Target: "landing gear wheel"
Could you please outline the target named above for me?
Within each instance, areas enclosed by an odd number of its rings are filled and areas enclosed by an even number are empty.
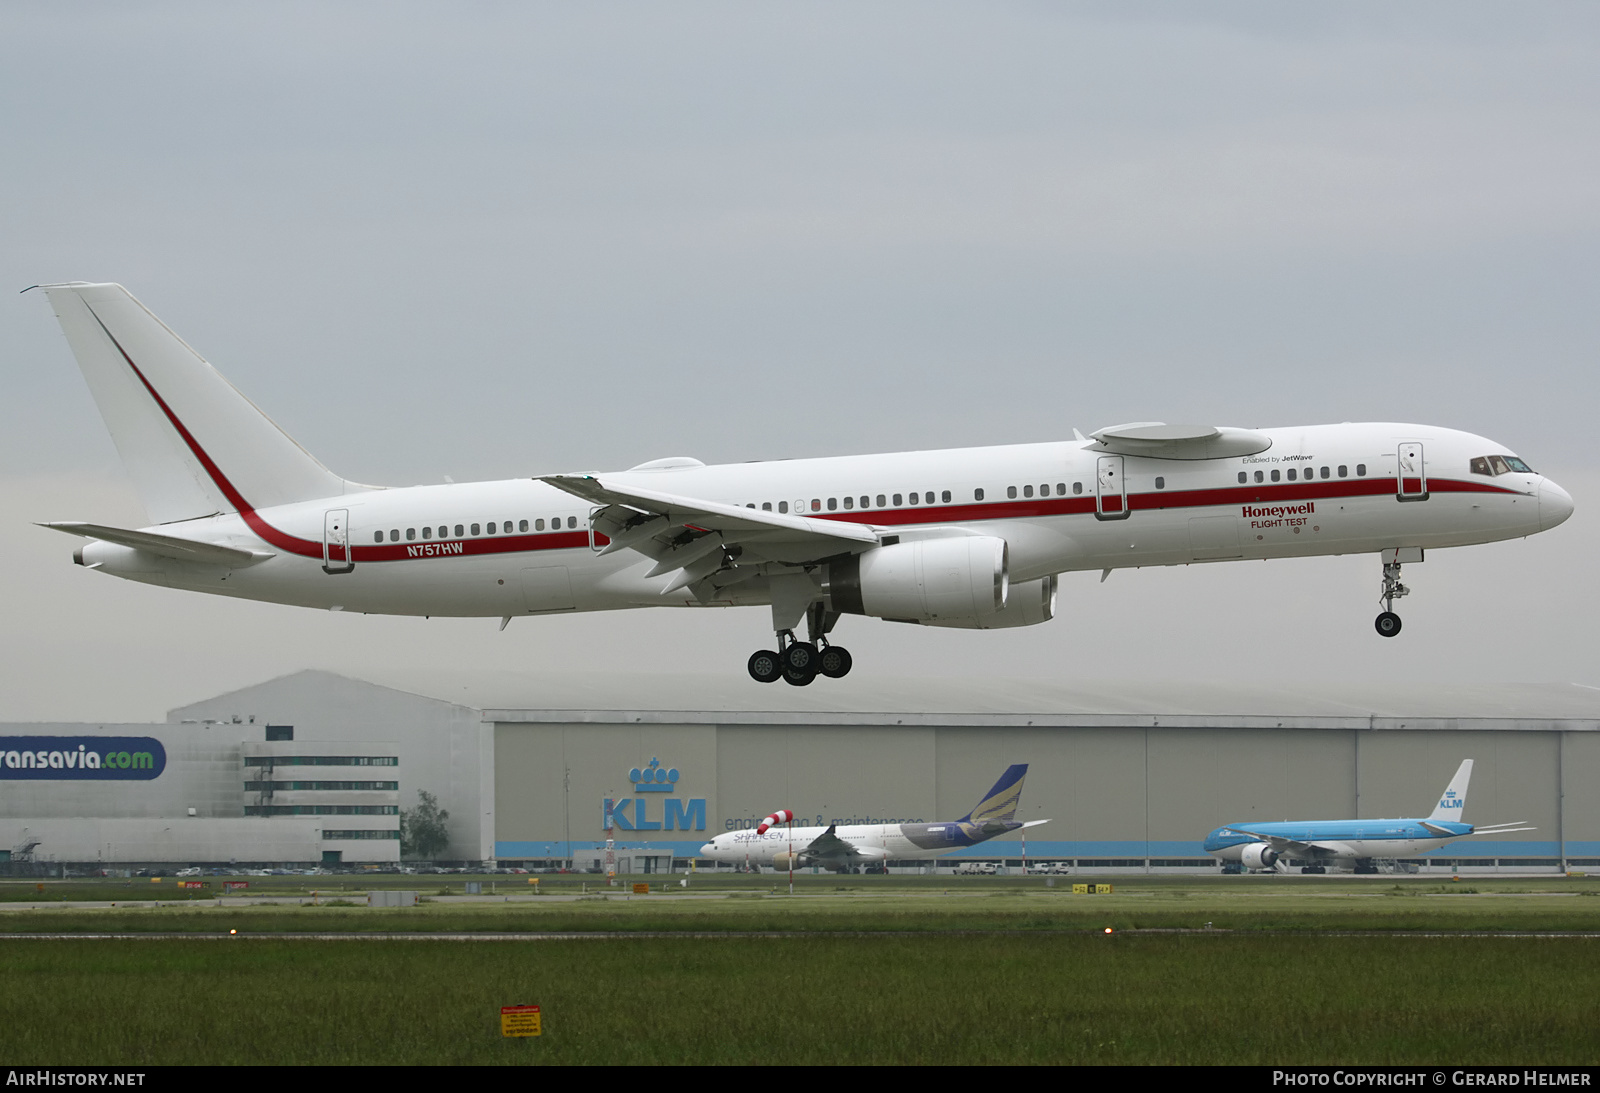
[[[834,646],[828,646],[821,651],[819,658],[819,670],[821,674],[831,678],[841,678],[849,673],[853,664],[853,660],[849,652],[842,647]]]
[[[815,670],[796,671],[785,664],[781,672],[783,679],[792,686],[806,686],[812,683],[816,677]]]
[[[768,650],[762,650],[751,655],[747,665],[750,676],[759,683],[774,683],[782,673],[782,663],[778,653]]]
[[[1375,621],[1375,628],[1378,634],[1384,637],[1394,637],[1400,632],[1402,625],[1400,617],[1391,611],[1384,611],[1378,615]]]
[[[815,645],[805,642],[793,642],[782,651],[782,663],[787,672],[814,676],[819,668],[819,656]]]

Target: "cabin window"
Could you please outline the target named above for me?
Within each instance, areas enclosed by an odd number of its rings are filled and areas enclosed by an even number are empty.
[[[431,539],[432,535],[432,528],[426,526],[422,528],[422,538],[425,540]]]
[[[974,490],[974,498],[976,501],[980,501],[984,500],[984,491],[981,487]]]
[[[494,535],[497,531],[497,524],[494,522],[489,522],[486,526],[486,531],[488,535]]]
[[[567,518],[568,526],[569,529],[576,529],[577,520],[575,516]]]
[[[1014,500],[1017,496],[1017,488],[1014,486],[1007,486],[1007,497]]]
[[[755,509],[756,505],[753,503],[746,503],[745,507],[751,509]]]
[[[1348,477],[1348,465],[1339,465],[1337,469],[1338,475],[1341,478]]]
[[[384,537],[383,533],[380,529],[379,531],[375,532],[375,542],[379,543],[383,543]]]
[[[831,497],[827,499],[827,508],[829,511],[833,511],[837,509],[837,499]]]
[[[778,512],[786,514],[789,510],[789,503],[786,501],[780,501],[778,504]]]
[[[1320,478],[1327,480],[1330,476],[1330,468],[1324,465],[1320,470]]]
[[[1031,498],[1034,494],[1034,487],[1031,485],[1025,485],[1023,488],[1023,496],[1026,498]]]
[[[948,490],[946,490],[941,493],[942,503],[950,503],[952,499],[952,493]]]
[[[893,495],[893,505],[897,507],[901,506],[903,503],[903,497],[900,493]]]
[[[881,508],[886,507],[887,501],[885,495],[876,495],[876,507]]]
[[[530,528],[529,521],[525,519],[519,520],[518,531],[524,533],[528,532]]]
[[[455,537],[459,538],[464,537],[465,533],[464,525],[455,525],[454,532]]]
[[[761,508],[764,511],[770,512],[774,509],[772,503],[770,501],[762,503]]]
[[[481,533],[479,524],[475,523],[470,526],[470,534],[473,536],[477,536]]]
[[[1280,471],[1277,469],[1273,469],[1270,473],[1270,477],[1273,482],[1278,482],[1280,479]]]
[[[930,491],[925,494],[925,502],[928,504],[933,504],[935,499],[934,493]]]
[[[1083,492],[1083,486],[1081,481],[1073,483],[1073,491],[1074,495],[1081,495]]]
[[[1067,491],[1066,483],[1062,482],[1058,482],[1056,485],[1056,492],[1058,496],[1065,496]]]
[[[1238,483],[1243,484],[1247,483],[1248,474],[1244,471],[1240,471],[1238,474]]]
[[[1154,481],[1155,487],[1157,490],[1164,489],[1165,484],[1163,476],[1157,476]]]
[[[509,534],[513,531],[513,521],[506,521],[503,525],[502,530],[504,533]]]
[[[850,496],[846,496],[843,500],[843,505],[846,510],[852,509],[854,505],[854,498]]]
[[[1365,464],[1358,464],[1356,467],[1356,473],[1358,477],[1364,477],[1367,473],[1367,468]]]
[[[1253,476],[1255,483],[1262,483],[1264,480],[1264,472],[1260,470],[1255,470]]]
[[[391,529],[389,535],[391,542],[397,542],[399,539],[399,533],[398,529]]]
[[[811,504],[811,511],[816,512],[821,510],[821,499],[812,499]]]

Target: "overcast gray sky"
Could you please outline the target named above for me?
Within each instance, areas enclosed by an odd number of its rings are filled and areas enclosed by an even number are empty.
[[[856,654],[857,674],[830,687],[868,686],[873,673],[1250,680],[1555,679],[1594,683],[1599,466],[1592,451],[1600,226],[1600,9],[1591,4],[536,4],[13,4],[0,6],[1,287],[73,279],[123,282],[327,465],[350,478],[391,485],[619,467],[672,453],[722,461],[1053,439],[1131,419],[1262,426],[1409,419],[1492,436],[1573,491],[1579,514],[1557,531],[1526,541],[1435,554],[1409,571],[1405,634],[1391,642],[1371,633],[1379,571],[1374,557],[1256,563],[1067,577],[1057,621],[1021,631],[967,634],[848,619],[836,636]],[[72,567],[72,542],[31,520],[140,520],[106,432],[41,295],[0,295],[1,719],[133,719],[301,666],[356,673],[409,665],[742,673],[745,655],[769,641],[767,611],[626,613],[512,623],[344,617],[145,588]]]

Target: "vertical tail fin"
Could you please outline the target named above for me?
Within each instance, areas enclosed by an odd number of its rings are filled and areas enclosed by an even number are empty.
[[[1467,759],[1463,761],[1428,819],[1435,822],[1441,820],[1461,822],[1474,760]]]
[[[159,524],[222,512],[239,511],[344,494],[348,485],[312,457],[120,285],[77,283],[43,286],[121,456],[153,522]]]
[[[1016,764],[1009,767],[973,810],[957,822],[985,823],[990,822],[1011,822],[1019,805],[1024,779],[1028,769],[1028,764]]]

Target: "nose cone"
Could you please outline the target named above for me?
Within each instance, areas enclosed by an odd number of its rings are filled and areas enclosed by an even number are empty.
[[[706,842],[700,849],[700,855],[703,857],[710,857],[716,850],[716,846],[714,842]]]
[[[1547,530],[1560,524],[1570,517],[1575,507],[1572,497],[1563,488],[1546,478],[1541,485],[1539,493],[1540,530]]]

